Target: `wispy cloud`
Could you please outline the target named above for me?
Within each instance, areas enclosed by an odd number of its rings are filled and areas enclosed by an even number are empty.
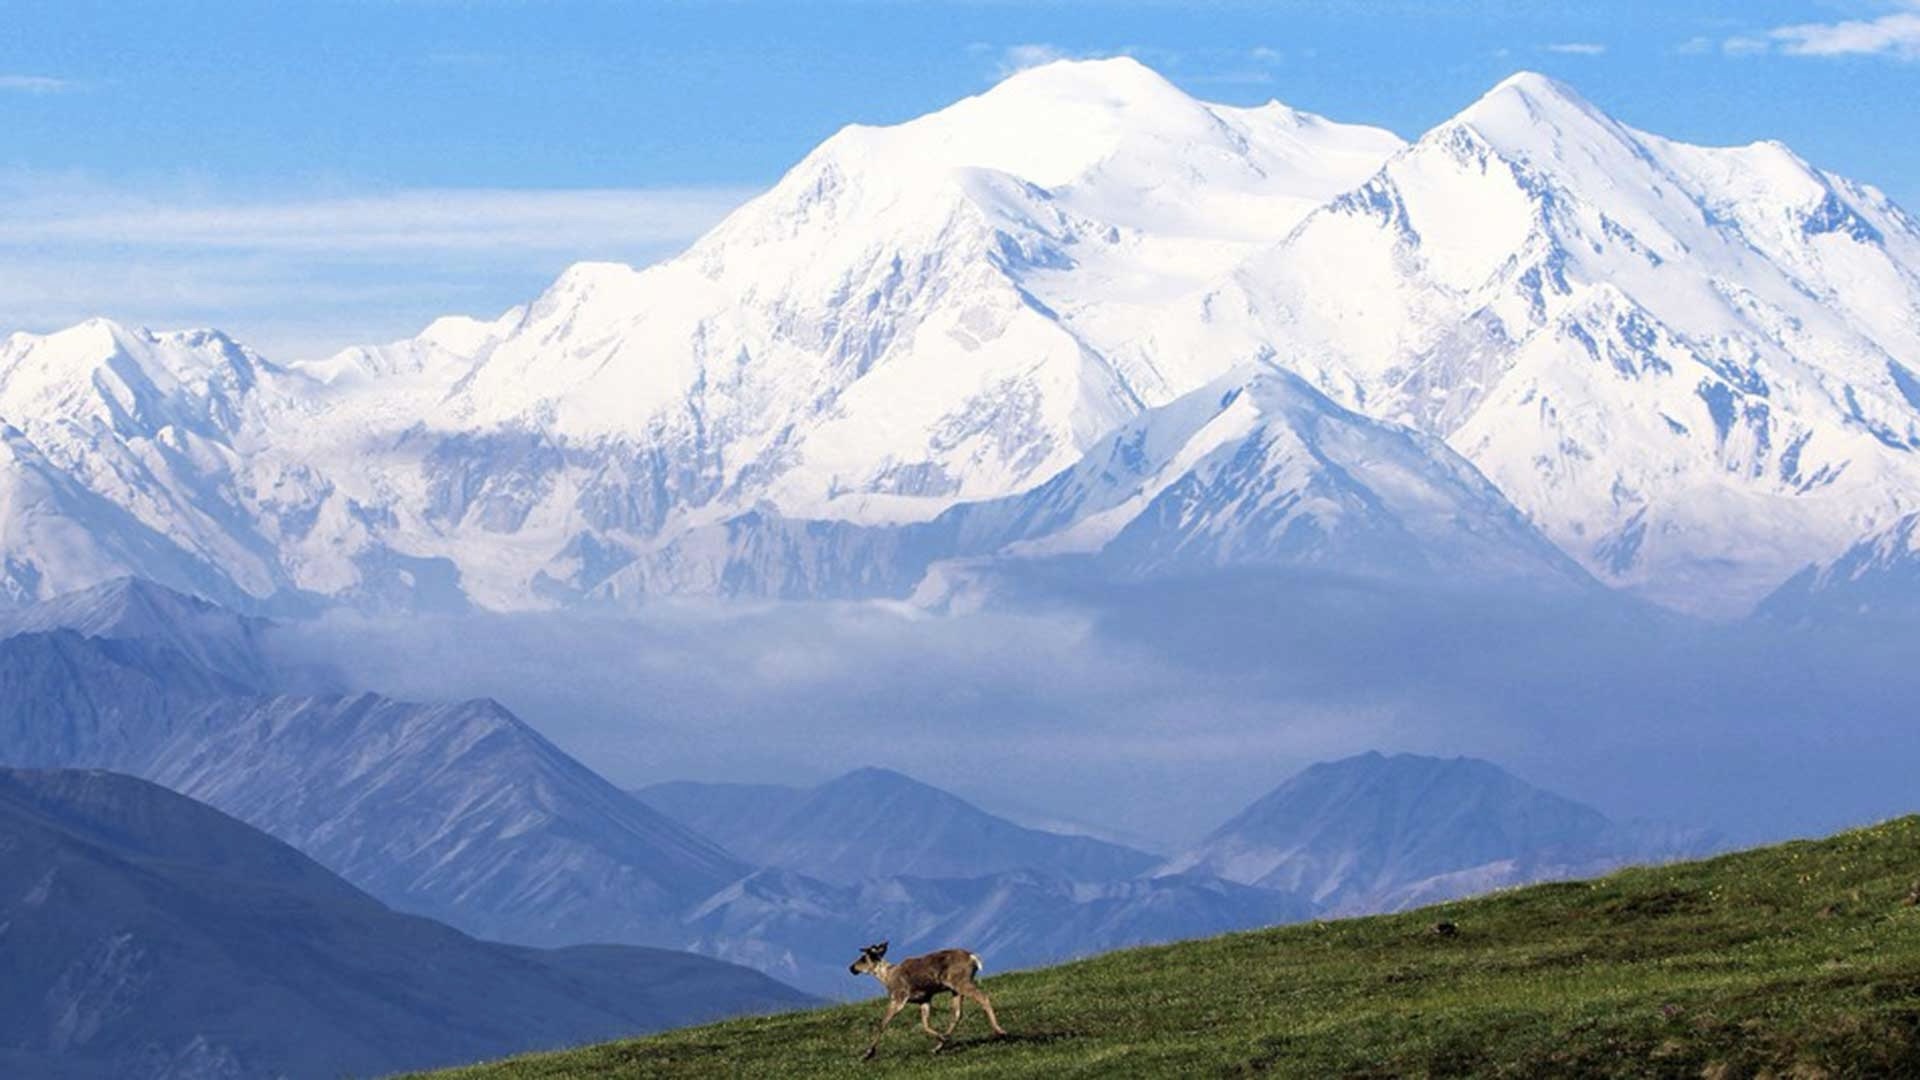
[[[1598,56],[1607,53],[1607,46],[1599,43],[1580,42],[1551,43],[1545,46],[1546,51],[1557,54],[1587,56]]]
[[[0,331],[53,329],[96,314],[153,326],[214,325],[229,329],[277,359],[316,355],[353,342],[391,339],[448,312],[489,314],[530,298],[566,265],[585,258],[650,263],[684,247],[754,192],[735,188],[569,191],[539,190],[408,190],[330,197],[244,198],[198,192],[180,184],[164,195],[138,194],[71,176],[0,174]]]
[[[1904,0],[1900,10],[1874,18],[1824,23],[1803,23],[1777,27],[1761,35],[1743,35],[1728,39],[1723,45],[1727,52],[1737,54],[1772,52],[1790,56],[1829,57],[1879,55],[1907,61],[1920,60],[1920,0]]]
[[[1096,60],[1122,56],[1131,57],[1176,80],[1190,84],[1260,85],[1274,82],[1273,70],[1286,62],[1286,53],[1265,44],[1242,48],[1173,49],[1143,45],[1125,45],[1109,48],[1077,48],[1042,42],[1027,42],[1001,46],[979,43],[969,46],[970,53],[992,58],[994,78],[1003,78],[1031,68],[1063,60]]]
[[[411,190],[357,197],[255,202],[178,202],[112,197],[71,201],[51,197],[0,212],[0,245],[49,242],[333,253],[452,252],[481,250],[562,251],[646,247],[687,242],[747,198],[751,191],[728,188],[537,191],[511,190]]]
[[[1004,48],[999,55],[999,73],[1004,76],[1064,59],[1085,59],[1089,54],[1073,52],[1051,44],[1043,43],[1017,43]]]
[[[1028,69],[1063,60],[1096,60],[1124,56],[1132,57],[1161,66],[1177,60],[1178,54],[1163,50],[1145,50],[1130,46],[1114,48],[1075,48],[1041,42],[1027,42],[1008,45],[995,51],[996,76],[1002,78]]]
[[[9,92],[33,95],[43,95],[59,93],[77,89],[79,84],[71,80],[37,74],[3,73],[0,77],[0,92]]]

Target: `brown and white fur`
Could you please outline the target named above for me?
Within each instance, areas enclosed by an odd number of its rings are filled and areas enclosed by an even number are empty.
[[[945,949],[894,964],[885,960],[887,941],[864,948],[848,970],[853,974],[872,974],[886,989],[890,998],[875,1037],[863,1057],[872,1059],[893,1017],[910,1003],[920,1005],[922,1029],[935,1039],[934,1051],[938,1053],[961,1019],[963,1000],[973,999],[985,1012],[995,1037],[1007,1035],[996,1018],[990,998],[974,982],[982,966],[979,956],[961,949]],[[942,992],[953,994],[952,1016],[944,1033],[935,1031],[930,1024],[931,1000]]]

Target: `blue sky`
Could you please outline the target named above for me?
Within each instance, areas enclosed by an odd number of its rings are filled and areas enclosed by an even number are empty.
[[[1554,73],[1630,124],[1689,141],[1726,144],[1778,137],[1820,165],[1878,185],[1920,210],[1920,0],[1455,2],[1085,3],[1058,2],[616,3],[605,0],[330,0],[259,2],[0,0],[0,330],[47,329],[96,313],[153,325],[220,324],[282,357],[397,336],[446,311],[491,313],[526,298],[575,258],[650,260],[678,248],[844,123],[904,120],[981,89],[1012,68],[1049,57],[1133,53],[1201,98],[1244,104],[1276,97],[1300,108],[1418,135],[1518,68]]]

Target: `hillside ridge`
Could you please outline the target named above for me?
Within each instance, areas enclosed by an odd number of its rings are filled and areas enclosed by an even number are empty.
[[[897,1023],[873,1063],[855,1061],[880,1013],[879,1001],[738,1021],[434,1074],[441,1080],[554,1080],[577,1077],[748,1075],[1028,1076],[1040,1074],[1366,1076],[1447,1075],[1666,1076],[1894,1076],[1920,1072],[1920,814],[1845,833],[1590,880],[1539,885],[1401,914],[1322,922],[1119,952],[1052,968],[994,976],[991,956],[982,982],[1012,1038],[990,1042],[980,1015],[970,1013],[946,1053],[929,1058],[925,1036]]]

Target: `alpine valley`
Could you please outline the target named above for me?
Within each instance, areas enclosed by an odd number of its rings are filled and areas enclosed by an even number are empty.
[[[1920,508],[1920,224],[1874,189],[1819,170],[1776,142],[1727,149],[1689,146],[1625,127],[1555,80],[1521,73],[1416,141],[1271,105],[1237,109],[1196,101],[1133,59],[1045,64],[933,114],[894,127],[847,126],[680,256],[647,268],[581,263],[528,304],[487,320],[448,316],[412,339],[300,362],[273,362],[215,330],[155,333],[100,320],[0,344],[0,592],[19,604],[134,575],[252,612],[488,610],[635,604],[660,595],[945,600],[983,564],[1073,558],[1131,579],[1227,566],[1284,566],[1371,577],[1620,589],[1690,613],[1741,614],[1809,565],[1831,561]]]

